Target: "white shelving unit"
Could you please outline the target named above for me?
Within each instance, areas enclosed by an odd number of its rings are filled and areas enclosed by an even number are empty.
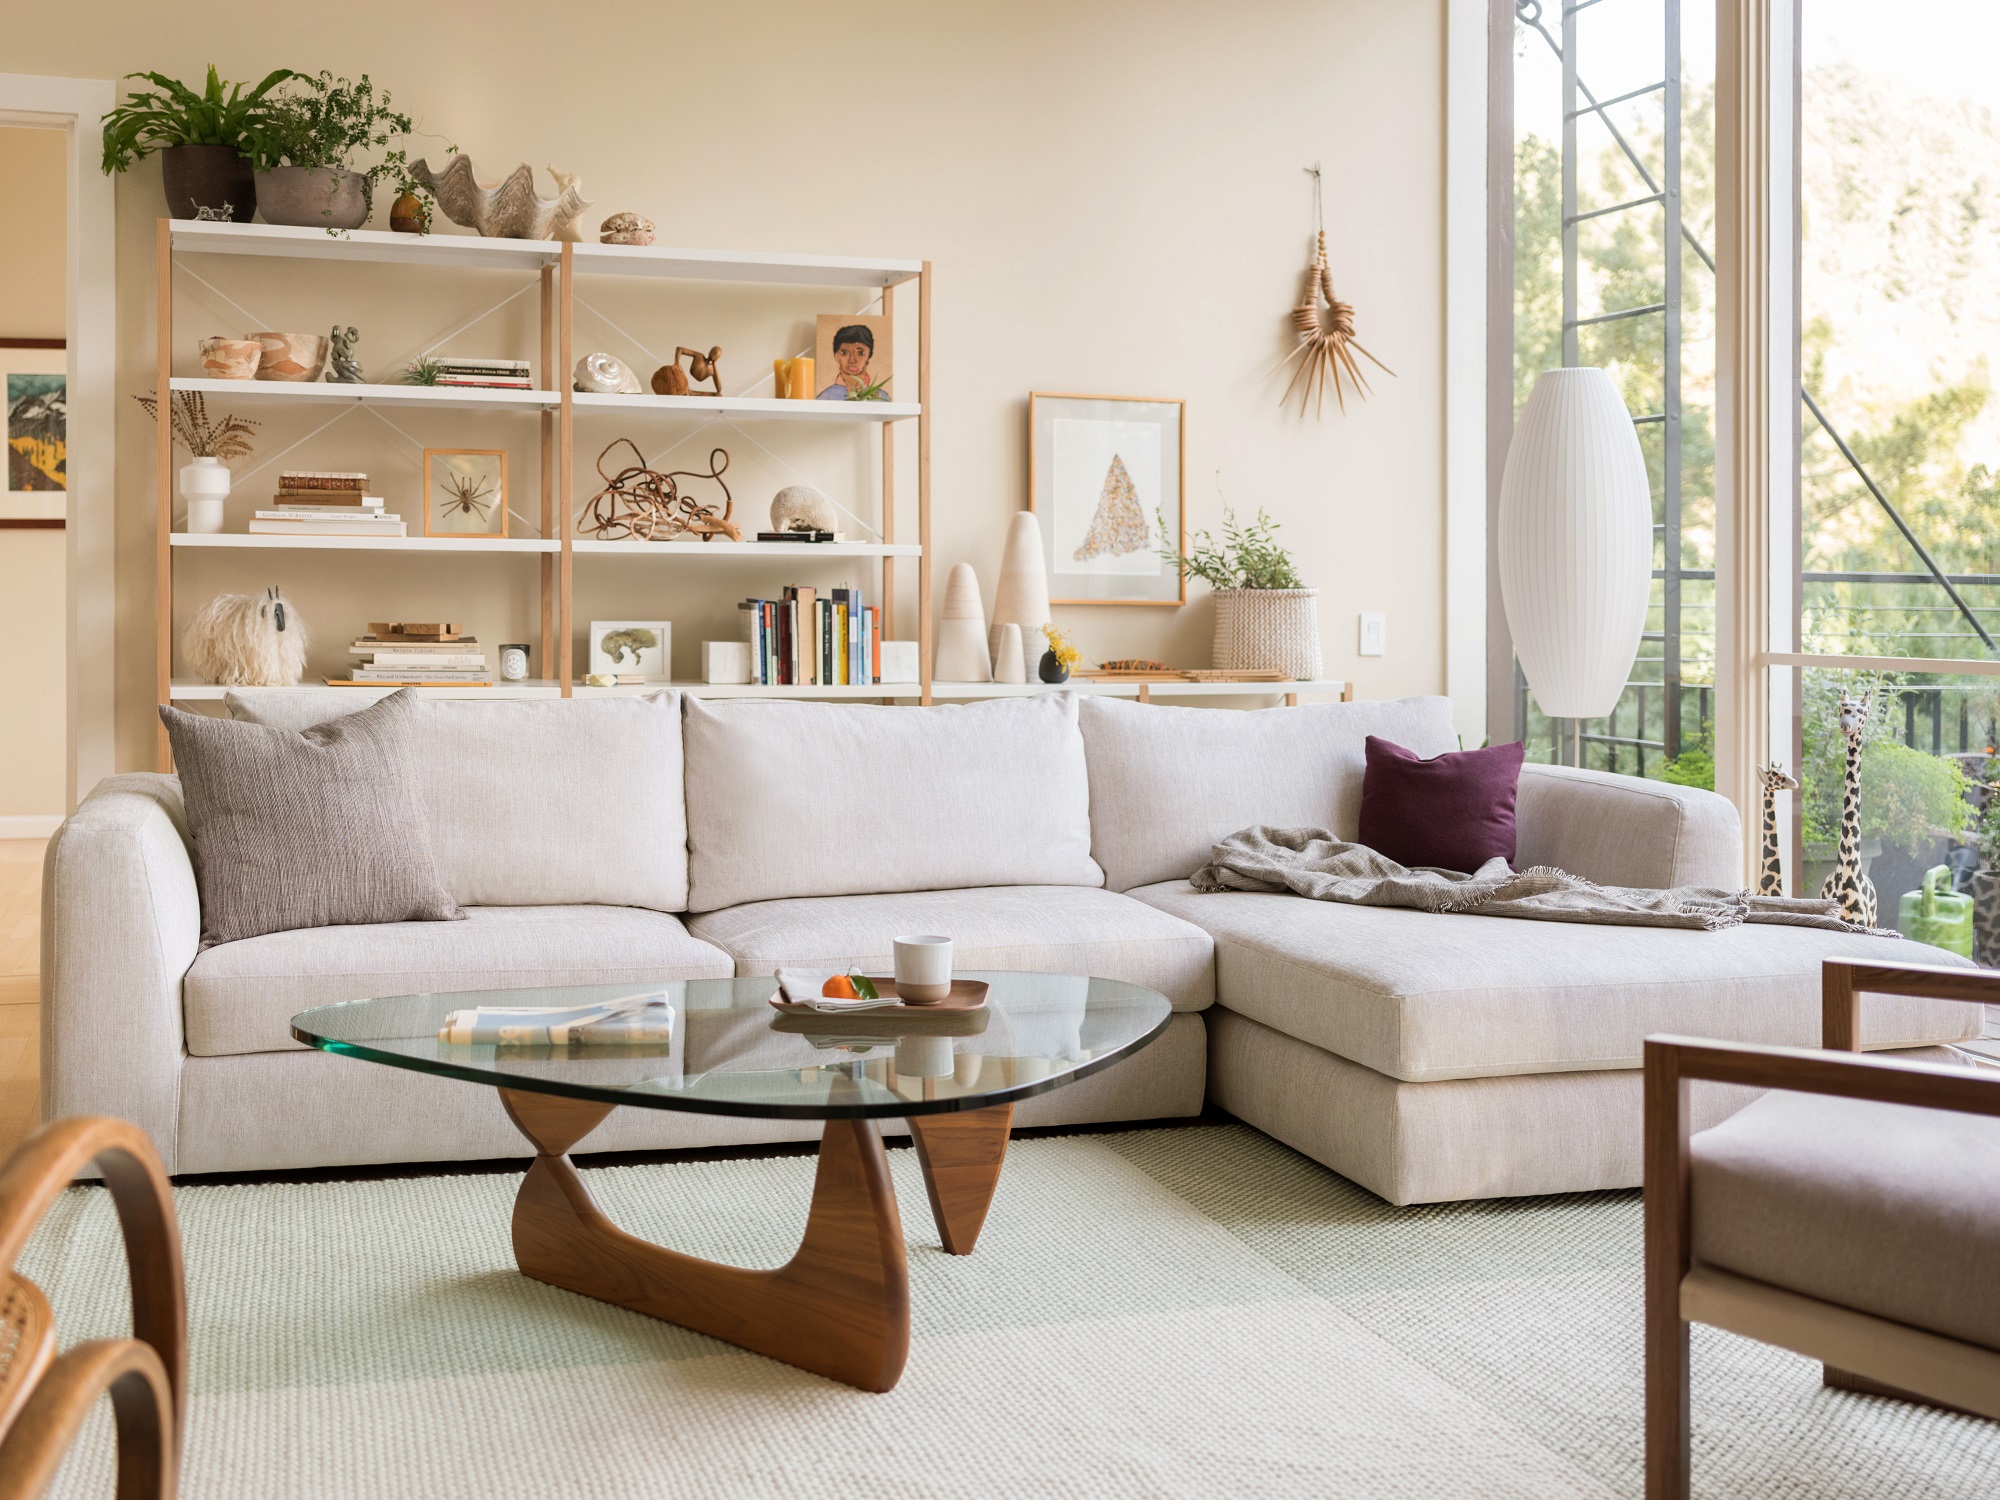
[[[733,542],[723,541],[658,543],[626,539],[611,541],[586,539],[572,542],[573,553],[603,556],[618,555],[655,558],[667,561],[696,561],[715,558],[774,558],[857,559],[918,558],[922,551],[920,545],[907,543],[841,543]]]
[[[576,392],[573,397],[574,410],[582,414],[606,411],[630,412],[639,411],[704,418],[721,414],[799,421],[863,424],[904,420],[922,415],[918,403],[875,401],[856,402],[777,399],[760,397],[631,395]]]
[[[191,680],[174,680],[171,685],[172,700],[178,702],[220,701],[229,693],[245,696],[306,691],[338,696],[359,706],[386,696],[397,689],[392,687],[330,687],[322,685],[287,688],[233,687]],[[424,689],[426,696],[460,699],[549,699],[564,696],[558,683],[548,680],[531,680],[513,684],[496,681],[492,688],[442,686]]]
[[[349,550],[454,553],[515,553],[554,555],[561,551],[558,540],[537,538],[480,538],[360,536],[295,536],[236,533],[193,534],[176,531],[169,536],[173,548],[218,549]]]
[[[534,411],[560,407],[560,393],[545,390],[475,389],[373,384],[340,384],[325,382],[294,382],[173,377],[168,384],[174,392],[189,391],[236,400],[273,400],[319,406],[372,404],[390,407],[434,408],[441,407],[482,410],[520,409]]]

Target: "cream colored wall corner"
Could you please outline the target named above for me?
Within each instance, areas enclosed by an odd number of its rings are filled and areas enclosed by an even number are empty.
[[[0,529],[0,820],[60,816],[65,807],[65,538],[61,530]],[[0,259],[0,337],[63,338],[65,325],[65,136],[55,129],[0,128]]]
[[[934,517],[937,567],[972,560],[991,599],[1008,515],[1025,502],[1026,394],[1033,389],[1187,398],[1190,525],[1214,527],[1224,494],[1244,514],[1267,507],[1322,595],[1326,669],[1369,697],[1444,690],[1443,5],[1293,0],[1227,8],[1198,3],[837,8],[785,0],[755,8],[670,4],[587,8],[570,29],[545,4],[489,3],[468,28],[459,9],[362,0],[342,7],[211,7],[202,20],[133,0],[82,0],[62,24],[21,35],[12,68],[107,78],[145,67],[192,79],[212,60],[229,78],[256,77],[277,64],[367,74],[489,173],[525,160],[580,172],[596,219],[621,208],[649,214],[667,244],[927,257],[936,265]],[[151,428],[126,396],[152,387],[153,225],[163,206],[151,162],[119,180],[120,763],[145,764],[152,739]],[[533,575],[462,563],[345,570],[266,554],[253,566],[180,565],[184,605],[218,588],[285,584],[327,643],[435,597],[490,640],[535,638]],[[1282,411],[1268,371],[1282,355],[1312,229],[1306,164],[1323,162],[1336,288],[1357,307],[1361,339],[1395,371],[1370,401],[1316,423]],[[733,600],[790,581],[798,570],[733,565],[706,573],[620,562],[580,576],[577,617],[672,618],[678,674],[696,675],[700,639],[735,634]],[[436,324],[397,289],[217,281],[255,311],[321,330],[337,316],[362,327],[364,364],[382,360]],[[1091,660],[1132,654],[1205,665],[1213,610],[1198,585],[1187,609],[1065,608],[1057,612]],[[632,305],[651,344],[723,342],[732,386],[785,348],[794,309],[762,341],[731,307],[714,318]],[[241,313],[183,281],[183,330],[239,332]],[[355,465],[397,474],[401,440],[387,433],[353,442]],[[1389,613],[1389,655],[1357,657],[1356,612]],[[739,490],[739,509],[760,520],[772,486]],[[904,568],[901,634],[913,634],[914,569]],[[578,440],[580,482],[603,439]]]

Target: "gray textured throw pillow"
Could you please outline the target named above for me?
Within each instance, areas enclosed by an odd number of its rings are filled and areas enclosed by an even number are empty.
[[[203,947],[279,931],[335,925],[461,919],[465,915],[440,880],[411,772],[415,699],[405,690],[355,713],[298,732],[160,707],[182,783],[201,904]]]

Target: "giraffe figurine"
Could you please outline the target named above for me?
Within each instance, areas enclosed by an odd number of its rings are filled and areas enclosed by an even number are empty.
[[[1776,794],[1781,791],[1798,791],[1800,783],[1780,766],[1775,765],[1759,769],[1762,786],[1760,858],[1757,895],[1781,896],[1785,893],[1776,813]]]
[[[1874,928],[1878,914],[1877,892],[1871,881],[1862,873],[1860,859],[1860,769],[1864,730],[1871,710],[1874,692],[1871,688],[1857,700],[1842,694],[1838,714],[1839,727],[1846,744],[1839,839],[1836,865],[1821,887],[1820,898],[1836,901],[1844,919]]]

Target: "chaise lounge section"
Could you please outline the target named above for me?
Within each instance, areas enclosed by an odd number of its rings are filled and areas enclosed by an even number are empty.
[[[1021,1126],[1189,1117],[1209,1100],[1396,1203],[1635,1186],[1640,1179],[1640,1041],[1655,1030],[1809,1046],[1822,958],[1950,962],[1939,950],[1895,939],[1759,926],[1715,933],[1579,926],[1342,906],[1283,895],[1196,892],[1187,881],[1216,841],[1255,823],[1356,831],[1365,736],[1376,733],[1427,756],[1457,748],[1444,699],[1235,712],[1145,705],[1061,694],[925,709],[686,699],[666,691],[646,698],[423,704],[419,789],[442,874],[468,920],[290,931],[199,949],[200,905],[177,779],[137,774],[103,782],[51,842],[44,874],[44,1112],[117,1114],[145,1126],[176,1174],[520,1156],[520,1138],[482,1090],[308,1051],[290,1040],[289,1016],[310,1005],[383,994],[772,974],[781,963],[888,965],[891,937],[919,929],[952,934],[960,968],[1092,973],[1159,989],[1177,1011],[1168,1031],[1129,1061],[1020,1108]],[[1690,789],[1531,765],[1522,774],[1520,856],[1614,885],[1735,884],[1741,830],[1727,801]],[[602,1151],[807,1139],[812,1125],[624,1110],[591,1138]],[[1910,1050],[1976,1035],[1977,1017],[1941,1001],[1873,1000],[1863,1045]],[[346,708],[321,694],[268,692],[231,699],[231,713],[288,733]],[[1697,1128],[1725,1117],[1749,1096],[1721,1089],[1697,1096]],[[1055,1001],[1047,1021],[1064,1045],[1088,1045]],[[575,772],[617,765],[616,799]]]

